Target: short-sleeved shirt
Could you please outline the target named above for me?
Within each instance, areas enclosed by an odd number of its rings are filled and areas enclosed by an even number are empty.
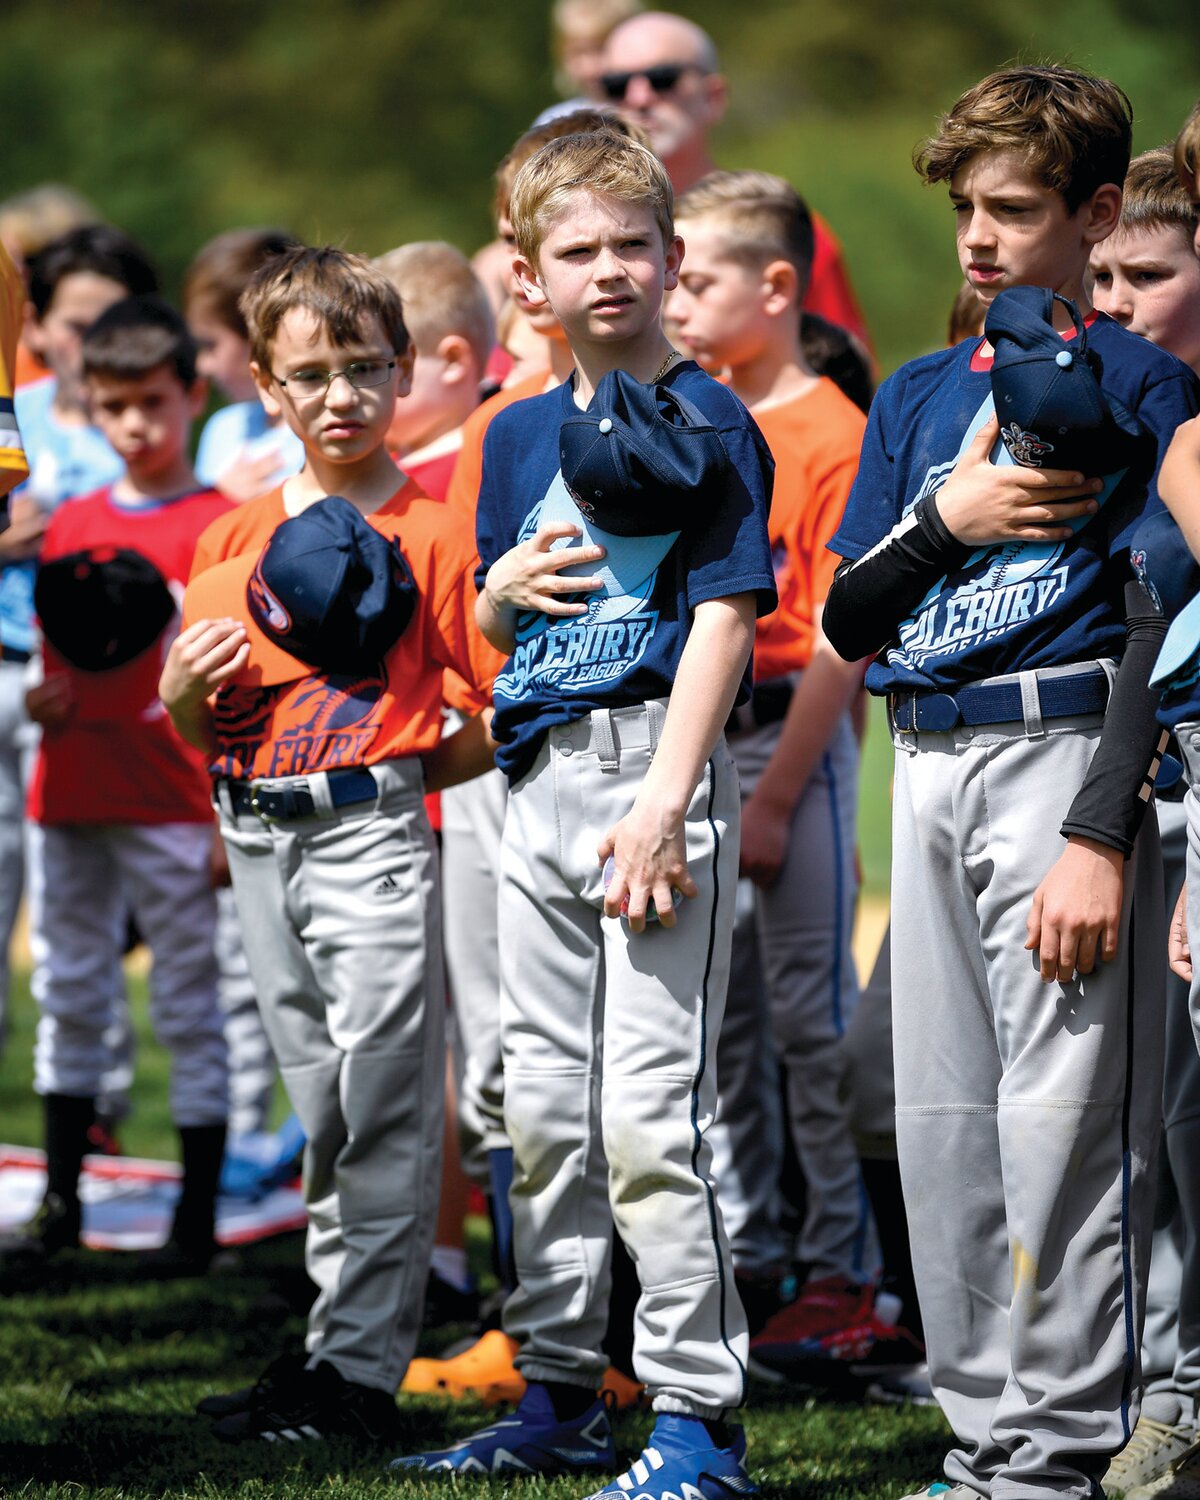
[[[515,650],[495,682],[493,735],[501,744],[496,761],[514,783],[528,770],[549,727],[579,719],[595,709],[627,706],[669,696],[697,604],[719,598],[754,592],[760,615],[774,608],[776,596],[767,529],[773,466],[765,441],[739,399],[687,360],[663,380],[698,407],[718,431],[729,463],[713,481],[722,491],[703,500],[705,524],[659,538],[658,558],[630,595],[590,596],[586,616],[559,618],[534,610],[517,616]],[[488,568],[503,554],[537,532],[544,506],[553,506],[565,491],[559,467],[559,435],[564,418],[578,412],[570,381],[545,394],[511,405],[495,415],[485,437],[477,525],[481,587]],[[739,691],[739,702],[749,694],[749,665]]]
[[[166,653],[179,628],[178,612],[156,643],[123,666],[100,672],[83,672],[62,659],[47,640],[43,647],[46,676],[63,673],[69,678],[74,707],[66,726],[43,733],[29,793],[29,815],[42,824],[156,824],[176,822],[208,823],[212,817],[204,758],[177,735],[157,692]],[[42,561],[97,548],[130,548],[154,564],[179,602],[190,570],[198,536],[232,507],[227,499],[208,490],[165,501],[125,505],[107,488],[61,507],[51,519],[43,542]]]
[[[240,778],[287,776],[349,768],[421,753],[434,747],[442,734],[442,675],[451,667],[476,691],[475,713],[489,702],[488,688],[502,660],[480,635],[474,616],[474,542],[468,531],[451,516],[443,503],[432,500],[408,479],[390,500],[366,519],[379,531],[398,539],[416,582],[419,600],[407,629],[382,662],[369,670],[340,673],[314,672],[294,682],[263,688],[233,681],[219,689],[213,709],[218,750],[209,767],[212,776]],[[193,576],[227,558],[260,552],[287,514],[280,489],[238,507],[206,532],[197,548]],[[226,612],[233,618],[245,617],[245,599],[230,599]]]
[[[1175,358],[1098,313],[1090,329],[1089,346],[1103,361],[1102,386],[1140,419],[1154,439],[1155,454],[1140,470],[1107,477],[1099,510],[1066,541],[995,544],[976,548],[959,568],[937,580],[868,670],[866,681],[871,692],[946,690],[989,676],[1123,655],[1125,635],[1124,585],[1130,578],[1129,545],[1140,518],[1162,507],[1155,488],[1158,467],[1177,426],[1197,411],[1197,382],[1191,371]],[[883,384],[872,406],[857,476],[842,524],[829,546],[840,556],[856,561],[887,536],[919,500],[937,492],[994,410],[986,342],[974,339],[907,364]]]
[[[816,613],[826,598],[838,561],[826,546],[840,523],[855,475],[866,417],[829,379],[823,377],[811,389],[788,401],[756,411],[754,416],[776,462],[769,528],[779,605],[775,611],[757,622],[754,655],[754,680],[765,681],[805,668],[812,658]]]
[[[305,450],[302,442],[283,421],[271,424],[260,401],[233,403],[215,412],[203,428],[197,450],[195,466],[197,476],[206,484],[215,487],[233,465],[275,454],[278,459],[277,468],[266,483],[273,488],[302,468],[305,460]]]
[[[15,395],[16,418],[28,455],[29,478],[12,493],[34,501],[49,514],[64,502],[116,482],[124,473],[124,465],[98,429],[86,424],[63,424],[52,410],[58,382],[50,378],[20,388]],[[0,571],[0,640],[9,648],[31,652],[36,644],[32,594],[37,562],[30,560],[6,564]]]

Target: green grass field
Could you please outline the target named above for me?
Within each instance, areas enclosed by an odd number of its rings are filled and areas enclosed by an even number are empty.
[[[382,1454],[335,1443],[282,1451],[267,1445],[227,1447],[192,1412],[200,1395],[249,1383],[269,1360],[301,1340],[303,1317],[284,1311],[279,1294],[301,1296],[301,1237],[291,1236],[251,1248],[237,1277],[158,1285],[141,1279],[128,1256],[83,1252],[69,1256],[40,1287],[0,1287],[0,1494],[47,1500],[84,1495],[104,1500],[142,1500],[164,1495],[277,1500],[316,1493],[408,1497],[431,1487],[392,1481],[381,1474]],[[937,1474],[946,1431],[937,1411],[870,1406],[805,1389],[755,1388],[746,1414],[753,1476],[769,1495],[845,1500],[900,1496],[930,1482]],[[7,1049],[0,1061],[0,1138],[13,1144],[40,1145],[40,1108],[31,1087],[34,1011],[24,974],[17,974]],[[139,1068],[135,1111],[120,1133],[129,1154],[173,1158],[176,1154],[167,1105],[167,1066],[146,1021],[144,981],[131,983],[139,1035]],[[864,758],[860,830],[866,888],[876,899],[886,887],[890,753],[885,726],[873,715]],[[482,1409],[401,1398],[407,1448],[438,1445],[479,1425]],[[565,1500],[584,1491],[578,1482],[491,1483],[486,1492]],[[635,1457],[650,1427],[648,1415],[621,1417],[617,1443],[623,1456]],[[434,1354],[465,1327],[431,1334],[424,1351]]]

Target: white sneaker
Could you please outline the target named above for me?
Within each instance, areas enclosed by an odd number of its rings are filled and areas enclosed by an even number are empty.
[[[1125,1500],[1200,1500],[1200,1440],[1197,1440],[1181,1455],[1169,1465],[1167,1470],[1152,1481],[1126,1491]]]
[[[1199,1435],[1192,1405],[1172,1391],[1145,1398],[1141,1415],[1128,1444],[1112,1461],[1102,1483],[1105,1496],[1126,1495],[1159,1479],[1195,1444]]]

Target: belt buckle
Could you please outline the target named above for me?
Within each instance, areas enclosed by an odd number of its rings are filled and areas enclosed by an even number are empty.
[[[917,691],[913,690],[907,694],[893,694],[895,701],[892,708],[892,727],[895,732],[902,735],[917,735]],[[898,723],[897,716],[898,709],[902,707],[907,701],[910,711],[910,723],[907,728],[903,727]]]
[[[312,804],[312,798],[305,778],[300,778],[300,784],[273,785],[265,779],[252,781],[250,792],[250,809],[266,826],[292,820],[303,814],[297,807],[297,794],[304,790]],[[271,811],[260,803],[260,793],[271,799],[279,799],[275,804],[277,810]]]

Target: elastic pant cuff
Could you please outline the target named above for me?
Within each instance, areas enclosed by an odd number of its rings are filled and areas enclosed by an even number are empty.
[[[653,1411],[682,1415],[708,1421],[722,1421],[730,1411],[730,1407],[705,1405],[686,1398],[668,1395],[657,1395],[653,1401]]]
[[[588,1371],[573,1369],[527,1360],[518,1354],[513,1363],[527,1381],[546,1383],[558,1383],[571,1385],[594,1391],[598,1388],[604,1372],[603,1366]]]

